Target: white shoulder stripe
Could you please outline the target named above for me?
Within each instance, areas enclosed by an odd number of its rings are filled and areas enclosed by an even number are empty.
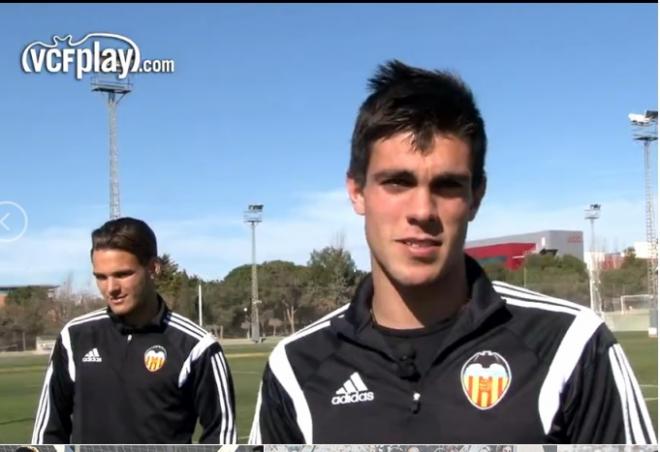
[[[558,305],[575,310],[580,311],[587,309],[587,308],[579,304],[562,299],[545,295],[540,293],[530,291],[526,289],[523,289],[510,285],[497,282],[492,284],[498,295],[519,298],[530,301],[545,302],[545,303]]]
[[[188,319],[175,313],[171,313],[171,319],[175,322],[186,328],[193,333],[202,336],[206,335],[207,331],[201,328]]]
[[[261,381],[259,385],[258,395],[252,424],[251,429],[249,436],[248,443],[250,445],[258,445],[262,444],[262,441],[260,427],[260,416],[262,400],[263,381]]]
[[[185,383],[191,371],[192,363],[196,361],[204,352],[207,349],[211,346],[216,342],[215,338],[212,335],[208,334],[200,340],[193,348],[184,362],[182,366],[181,370],[179,374],[178,383],[180,389]]]
[[[211,364],[215,382],[217,389],[218,387],[219,400],[220,406],[223,414],[222,417],[219,432],[219,436],[217,440],[220,445],[226,443],[225,437],[227,428],[226,421],[227,406],[226,406],[221,387],[219,371],[217,367],[217,363],[212,358]]]
[[[300,331],[294,335],[287,338],[279,342],[271,354],[268,362],[273,374],[291,398],[293,402],[296,413],[297,422],[300,429],[307,444],[313,443],[313,438],[312,419],[310,409],[301,387],[296,377],[286,352],[286,345],[294,341],[327,327],[330,325],[330,319],[322,323],[317,322],[315,326]]]
[[[615,346],[623,357],[623,361],[626,367],[628,375],[629,375],[633,384],[633,388],[638,406],[640,407],[642,417],[645,429],[650,439],[649,444],[657,444],[657,439],[645,401],[637,380],[628,360],[626,357],[620,344],[615,344]]]
[[[68,364],[67,366],[70,378],[72,382],[75,382],[76,370],[71,340],[68,327],[65,327],[61,333],[62,340],[62,344],[65,349],[67,353],[67,358]]]
[[[228,441],[232,444],[237,444],[237,427],[235,422],[236,416],[231,401],[231,392],[229,372],[225,357],[222,353],[218,353],[215,358],[219,364],[219,368],[225,384],[225,392],[224,397],[229,408],[228,411],[228,419],[230,434],[228,437]]]
[[[89,322],[101,320],[105,319],[109,319],[107,312],[103,311],[104,312],[99,312],[92,315],[87,315],[76,318],[67,323],[64,328],[68,328]]]
[[[221,438],[224,444],[236,444],[236,430],[234,422],[235,418],[231,402],[230,395],[229,380],[228,375],[225,371],[222,362],[223,358],[221,354],[217,353],[212,359],[213,364],[216,374],[216,383],[223,410],[223,416],[221,433]]]
[[[619,395],[623,412],[622,416],[624,423],[625,440],[626,444],[631,444],[631,433],[630,422],[627,410],[628,403],[627,400],[627,393],[625,389],[625,383],[621,368],[615,351],[612,346],[608,352],[612,372]]]
[[[227,423],[228,407],[224,396],[224,392],[220,378],[220,372],[218,368],[218,364],[216,360],[212,359],[212,368],[217,389],[220,400],[219,400],[222,412],[222,417],[218,439],[218,443],[223,444],[227,444]]]
[[[34,426],[33,435],[31,440],[32,444],[44,444],[44,435],[50,414],[50,382],[53,372],[52,360],[47,369],[47,370],[43,386]]]
[[[649,429],[650,421],[644,400],[633,372],[620,344],[614,344],[612,347],[619,359],[618,360],[624,379],[628,405],[624,410],[628,412],[630,416],[630,422],[634,444],[653,444],[657,442],[656,438],[651,438],[653,436],[653,428]],[[642,418],[640,420],[640,413]]]
[[[200,334],[199,332],[191,330],[186,324],[184,324],[173,317],[169,317],[165,319],[165,323],[177,329],[198,340],[203,338],[206,334]]]
[[[197,332],[199,334],[204,335],[208,332],[207,331],[200,327],[189,319],[181,315],[174,312],[171,312],[172,318],[178,320],[180,323],[185,325],[193,331]]]
[[[539,413],[545,433],[549,433],[553,419],[560,405],[560,398],[566,383],[570,377],[586,345],[597,329],[603,322],[596,314],[589,310],[584,310],[576,316],[562,339],[550,365],[539,394]],[[544,306],[549,310],[556,310],[562,308],[558,306]]]
[[[297,332],[292,335],[293,336],[303,333],[307,330],[313,328],[322,323],[330,319],[338,316],[345,312],[350,306],[350,302],[333,311],[321,318],[309,325],[303,328]]]
[[[531,295],[537,294],[537,292],[535,292],[525,287],[522,287],[518,286],[502,281],[497,280],[493,280],[492,283],[495,286],[499,286],[501,287],[513,289],[521,292],[530,294]]]
[[[578,312],[570,308],[565,307],[551,304],[541,303],[533,301],[525,301],[514,298],[502,296],[502,299],[508,304],[526,308],[557,312],[561,312],[573,315],[574,316],[578,314]]]
[[[626,393],[627,404],[624,408],[624,415],[629,416],[633,443],[643,443],[644,441],[638,414],[635,404],[634,396],[630,379],[630,377],[626,371],[624,362],[625,358],[620,349],[615,346],[613,346],[614,351],[617,356],[623,377],[624,387],[623,389]]]
[[[109,316],[106,309],[104,308],[102,309],[96,310],[81,316],[75,318],[68,322],[64,327],[75,325],[82,323],[86,323],[88,321],[98,320],[104,318],[109,318]]]

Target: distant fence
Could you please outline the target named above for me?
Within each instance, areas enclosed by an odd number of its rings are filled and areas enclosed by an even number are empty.
[[[56,343],[56,339],[51,337],[45,337],[37,336],[35,342],[35,353],[42,354],[50,354]]]
[[[650,309],[636,309],[623,312],[603,312],[602,315],[604,321],[611,330],[616,332],[631,331],[648,331],[650,323]]]
[[[603,319],[609,328],[613,331],[621,332],[628,331],[648,331],[650,335],[653,328],[656,332],[652,335],[657,335],[657,308],[654,304],[651,296],[647,294],[638,294],[636,295],[626,295],[619,297],[610,299],[603,305],[604,311],[602,314]],[[650,322],[654,316],[654,322]]]
[[[30,350],[33,348],[35,341],[35,337],[36,336],[20,332],[1,332],[0,337],[0,351],[23,351]]]

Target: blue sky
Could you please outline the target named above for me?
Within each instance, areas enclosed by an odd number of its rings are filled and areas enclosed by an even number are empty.
[[[120,103],[118,120],[122,214],[146,219],[159,236],[161,252],[169,252],[182,267],[205,278],[223,278],[233,267],[250,262],[250,233],[241,216],[249,203],[264,203],[264,220],[257,232],[258,260],[286,259],[305,264],[311,251],[333,243],[341,233],[360,268],[369,269],[361,218],[353,214],[343,188],[351,135],[357,109],[367,93],[366,82],[379,64],[394,57],[412,65],[456,71],[472,88],[484,117],[489,138],[487,161],[489,188],[481,212],[470,228],[468,239],[552,229],[583,230],[588,244],[588,227],[583,210],[590,202],[603,204],[596,228],[600,248],[615,251],[645,238],[642,146],[633,141],[627,113],[658,108],[658,4],[506,5],[165,5],[1,5],[0,27],[4,32],[0,47],[0,201],[18,202],[29,216],[29,228],[19,240],[0,244],[0,284],[58,283],[71,274],[78,287],[91,287],[88,253],[90,231],[108,218],[107,112],[100,94],[91,93],[88,78],[78,81],[71,74],[23,73],[18,60],[28,43],[70,33],[76,40],[89,32],[113,32],[135,40],[145,58],[174,59],[176,73],[133,76],[134,91]]]

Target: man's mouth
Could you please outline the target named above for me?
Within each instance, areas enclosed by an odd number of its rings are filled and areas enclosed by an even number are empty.
[[[420,248],[437,247],[441,245],[441,241],[434,239],[425,239],[409,238],[398,240],[398,241],[412,248]]]

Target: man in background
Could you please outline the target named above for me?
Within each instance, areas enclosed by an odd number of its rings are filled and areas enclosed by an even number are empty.
[[[36,417],[32,440],[32,444],[109,444],[116,443],[131,444],[190,443],[198,418],[203,430],[200,443],[236,443],[235,407],[233,382],[221,347],[216,338],[186,318],[172,312],[156,290],[156,278],[159,271],[156,235],[144,221],[131,218],[119,218],[106,223],[92,233],[91,261],[97,285],[107,304],[107,308],[86,314],[69,322],[60,333],[50,359]]]

